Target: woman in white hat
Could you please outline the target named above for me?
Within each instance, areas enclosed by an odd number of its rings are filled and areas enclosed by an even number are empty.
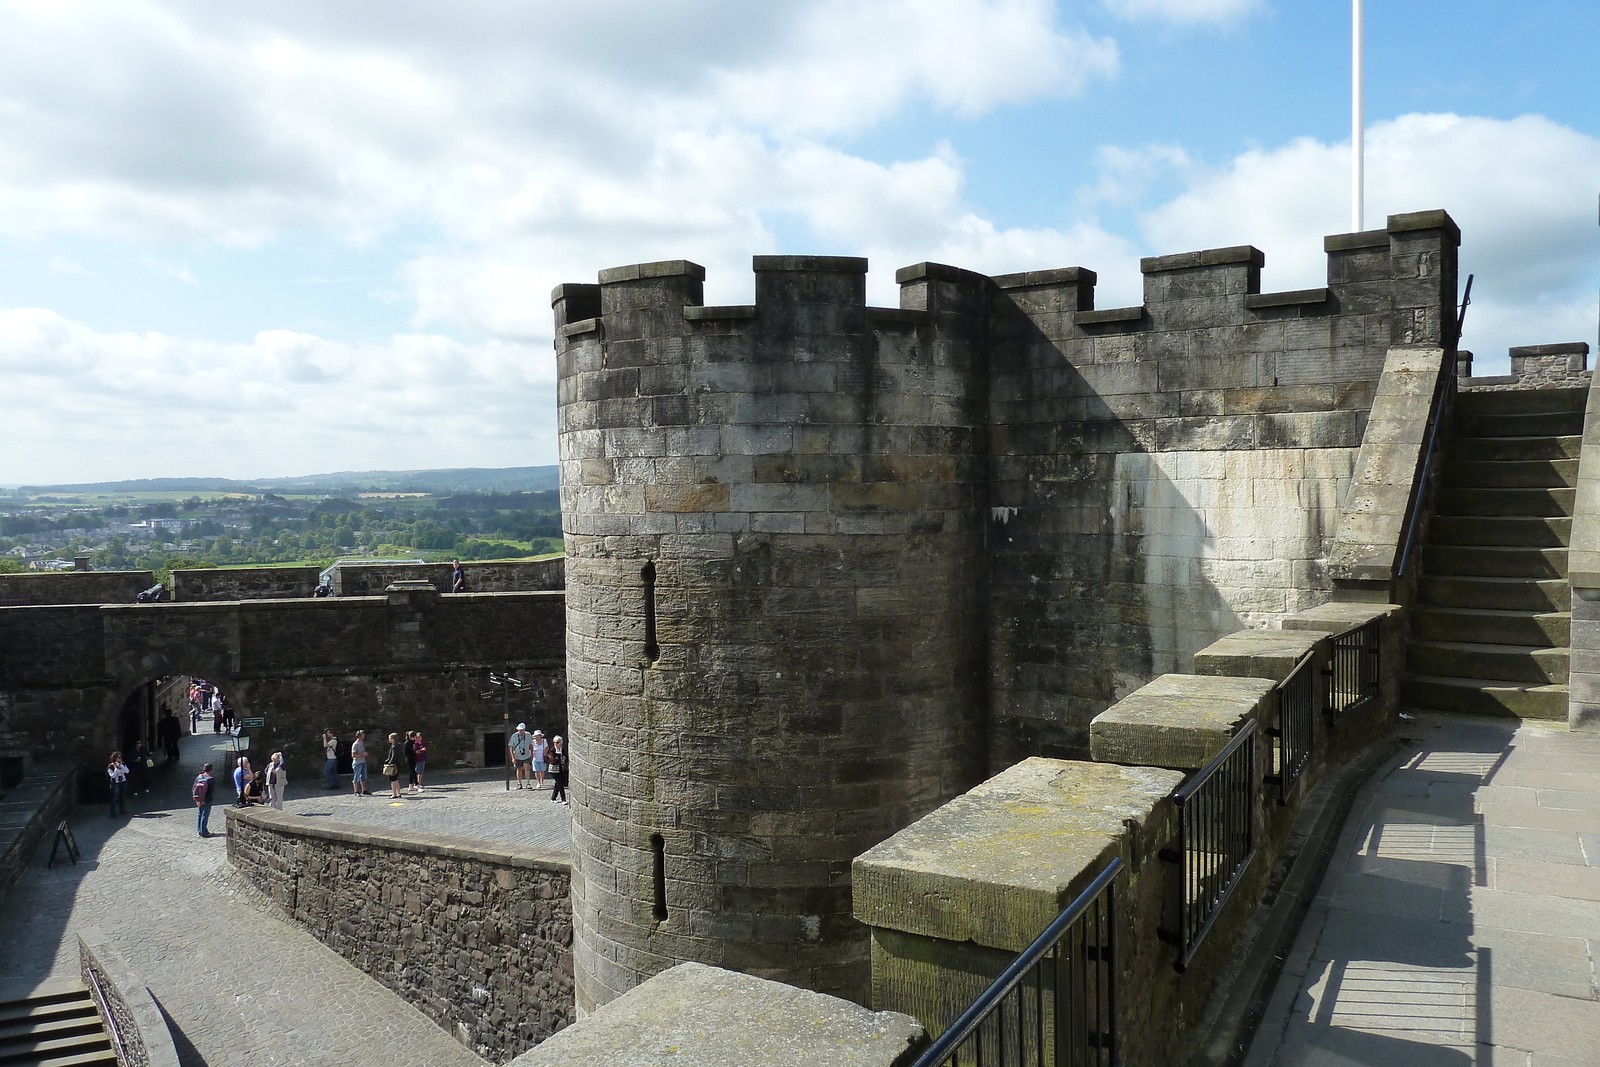
[[[542,789],[547,767],[546,757],[549,746],[541,730],[535,729],[532,735],[532,755],[535,780],[535,789]]]

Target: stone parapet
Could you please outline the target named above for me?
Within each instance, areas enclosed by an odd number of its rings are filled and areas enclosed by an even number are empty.
[[[1263,678],[1167,674],[1155,679],[1097,716],[1090,726],[1090,744],[1093,760],[1109,763],[1156,766],[1191,771],[1201,768],[1222,750],[1245,723],[1261,719],[1276,709],[1273,681]]]
[[[1355,475],[1340,516],[1329,567],[1331,577],[1371,589],[1371,595],[1385,602],[1394,595],[1393,584],[1400,575],[1410,520],[1419,495],[1430,490],[1421,480],[1427,470],[1430,418],[1447,418],[1451,397],[1447,393],[1438,412],[1433,411],[1441,376],[1449,375],[1453,384],[1453,353],[1441,347],[1392,347],[1388,352],[1356,464]],[[1411,539],[1419,551],[1423,531],[1418,528]]]
[[[1568,563],[1572,615],[1568,723],[1572,729],[1600,730],[1600,384],[1590,381],[1586,400]]]
[[[1540,389],[1586,387],[1591,382],[1592,374],[1587,365],[1590,347],[1585,341],[1541,345],[1513,347],[1509,349],[1511,374],[1505,375],[1469,377],[1473,353],[1464,352],[1464,371],[1460,386],[1463,391],[1523,391]]]
[[[80,972],[94,999],[103,1022],[112,1034],[120,1067],[179,1067],[180,1062],[176,1048],[161,1009],[139,975],[110,940],[98,928],[88,927],[80,930],[78,937]]]
[[[685,962],[660,973],[512,1061],[507,1067],[655,1067],[668,1062],[695,1067],[780,1067],[845,1064],[867,1067],[906,1067],[926,1040],[921,1024],[905,1014],[866,1009],[842,999],[706,965]]]
[[[319,581],[319,567],[260,567],[177,569],[172,571],[173,600],[181,602],[301,598],[312,598]]]
[[[0,607],[58,605],[95,605],[107,603],[133,603],[138,593],[156,584],[152,571],[59,571],[33,574],[0,574]]]
[[[238,870],[322,943],[395,992],[480,1054],[499,1060],[518,1055],[573,1021],[570,870],[566,854],[532,847],[321,821],[269,810],[229,808],[227,854]]]
[[[20,784],[7,790],[0,798],[0,903],[4,902],[13,886],[61,821],[71,810],[77,799],[79,771],[75,764],[63,761],[49,761],[33,764]]]

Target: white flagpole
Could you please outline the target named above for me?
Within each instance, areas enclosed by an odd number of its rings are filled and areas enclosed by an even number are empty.
[[[1352,117],[1351,232],[1361,232],[1364,228],[1364,141],[1363,30],[1363,13],[1362,0],[1352,0]]]

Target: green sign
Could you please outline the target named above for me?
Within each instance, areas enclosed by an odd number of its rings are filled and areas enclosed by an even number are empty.
[[[239,723],[242,728],[264,728],[264,717],[247,717],[239,720]]]

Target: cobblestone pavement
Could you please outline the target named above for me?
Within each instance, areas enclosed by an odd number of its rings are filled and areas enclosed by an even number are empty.
[[[185,1065],[283,1067],[394,1065],[484,1067],[485,1062],[408,1004],[294,926],[258,906],[256,895],[238,886],[226,861],[221,805],[210,820],[219,836],[200,840],[187,790],[200,762],[226,763],[219,740],[206,733],[183,741],[184,760],[157,773],[153,793],[129,798],[129,816],[110,820],[101,806],[78,806],[70,816],[83,861],[47,869],[48,842],[9,897],[0,936],[0,990],[11,996],[49,978],[78,975],[76,931],[98,926],[133,964],[168,1015]],[[218,786],[218,800],[232,794]]]
[[[392,800],[385,777],[377,776],[368,783],[374,794],[365,798],[351,794],[348,775],[343,777],[341,791],[326,790],[320,772],[313,777],[304,774],[290,782],[284,811],[310,817],[327,817],[336,820],[538,846],[564,851],[569,851],[570,807],[550,801],[550,782],[542,790],[505,788],[503,776],[491,777],[481,771],[427,776],[422,794],[408,794],[402,782],[402,799]]]
[[[1362,1064],[1419,1067],[1576,1067],[1600,1061],[1600,738],[1542,724],[1442,716],[1404,722],[1401,734],[1418,740],[1360,792],[1317,899],[1289,958],[1245,1064],[1249,1067]]]

